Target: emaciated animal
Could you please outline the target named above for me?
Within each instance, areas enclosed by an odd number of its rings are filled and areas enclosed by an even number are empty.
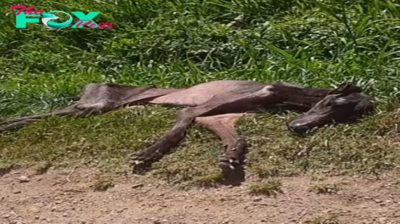
[[[225,80],[202,83],[189,88],[176,89],[172,88],[157,88],[153,86],[136,87],[106,83],[98,84],[94,83],[86,85],[78,102],[73,105],[52,113],[25,117],[0,122],[0,131],[15,130],[38,120],[52,116],[85,116],[104,113],[128,106],[137,105],[158,105],[184,107],[177,115],[175,124],[169,132],[162,136],[146,149],[132,154],[130,158],[134,174],[142,171],[154,162],[159,160],[173,148],[177,146],[184,138],[187,131],[194,122],[198,122],[216,134],[221,140],[225,150],[218,159],[218,166],[225,173],[243,167],[245,154],[248,146],[246,142],[235,130],[235,123],[248,113],[256,113],[265,111],[288,110],[303,112],[298,118],[287,124],[288,129],[295,134],[305,134],[311,130],[328,124],[342,122],[353,121],[373,111],[375,107],[371,97],[363,93],[361,88],[349,83],[344,83],[335,89],[328,89],[308,88],[298,85],[280,82],[270,83],[262,83],[250,81]]]

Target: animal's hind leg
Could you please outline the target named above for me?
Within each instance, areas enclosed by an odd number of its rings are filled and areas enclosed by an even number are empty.
[[[235,128],[236,123],[246,114],[242,113],[233,113],[231,114],[226,114],[213,116],[203,117],[197,117],[196,122],[201,124],[216,134],[221,140],[225,150],[222,154],[218,159],[218,167],[225,173],[239,168],[243,165],[248,146],[246,140],[239,136]]]

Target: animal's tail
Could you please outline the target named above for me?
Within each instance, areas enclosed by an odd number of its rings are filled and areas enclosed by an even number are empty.
[[[48,113],[39,115],[29,116],[22,117],[9,120],[4,120],[0,121],[0,133],[3,132],[19,129],[25,126],[35,122],[39,120],[55,116],[59,116],[63,117],[68,116],[74,116],[74,115],[78,116],[81,114],[73,107],[68,107],[61,110],[53,112],[54,113]]]

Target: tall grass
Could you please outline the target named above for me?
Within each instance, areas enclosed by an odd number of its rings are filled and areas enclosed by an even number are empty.
[[[68,97],[79,95],[81,87],[90,82],[114,82],[135,85],[154,84],[167,87],[181,87],[218,79],[243,79],[263,82],[274,81],[296,82],[309,86],[327,87],[345,81],[353,81],[363,86],[386,105],[394,105],[397,101],[399,81],[400,35],[400,5],[394,1],[380,0],[337,1],[329,0],[237,0],[233,1],[217,0],[176,0],[172,1],[152,0],[127,0],[115,1],[107,0],[85,1],[10,1],[0,3],[0,66],[0,118],[50,110],[68,104]],[[69,28],[50,29],[41,24],[28,24],[26,29],[15,29],[15,11],[8,9],[14,5],[35,6],[35,9],[73,11],[101,11],[100,15],[95,18],[96,23],[110,22],[114,24],[112,29]]]

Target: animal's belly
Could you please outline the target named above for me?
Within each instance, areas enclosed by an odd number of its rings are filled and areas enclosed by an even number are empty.
[[[218,81],[209,82],[197,85],[181,91],[171,93],[157,98],[149,102],[153,104],[169,104],[173,105],[194,106],[204,103],[213,98],[211,97],[225,94],[227,96],[235,94],[240,94],[253,91],[255,89],[262,88],[265,84],[250,81],[232,80],[222,80]]]

